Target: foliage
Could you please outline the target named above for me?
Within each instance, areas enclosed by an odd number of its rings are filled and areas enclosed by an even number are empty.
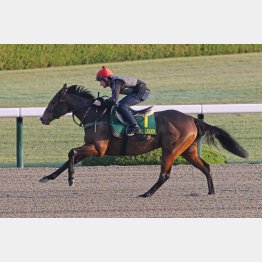
[[[113,165],[120,165],[124,166],[129,165],[160,165],[161,163],[161,149],[158,149],[142,155],[136,156],[116,156],[118,157],[110,156],[105,156],[101,158],[95,157],[89,157],[82,161],[82,165],[87,166],[93,166],[100,165],[104,166]],[[208,147],[208,146],[204,145],[202,149],[203,151],[203,159],[209,163],[210,164],[221,164],[225,163],[225,159],[221,154],[221,153]],[[174,164],[186,164],[188,163],[184,158],[180,157],[179,157],[175,160]]]
[[[0,70],[9,70],[20,69],[39,68],[76,65],[102,63],[139,60],[176,57],[201,56],[224,54],[235,54],[251,52],[262,52],[262,44],[2,44],[0,47]]]

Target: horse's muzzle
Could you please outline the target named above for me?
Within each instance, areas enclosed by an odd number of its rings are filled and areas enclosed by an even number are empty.
[[[43,120],[45,119],[43,117],[39,117],[41,118],[39,119],[43,125],[49,125],[49,123]]]

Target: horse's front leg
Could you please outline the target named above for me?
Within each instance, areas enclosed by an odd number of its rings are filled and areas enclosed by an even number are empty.
[[[77,153],[76,149],[70,149],[72,150],[68,153],[69,161],[68,159],[69,164],[68,169],[68,180],[69,186],[72,186],[73,185],[74,175],[73,177],[74,171],[74,163],[75,165],[74,161],[77,154]]]
[[[68,168],[69,164],[69,161],[66,161],[61,167],[49,175],[47,176],[45,176],[39,180],[39,182],[44,183],[48,182],[49,180],[53,180],[57,178],[64,170]]]
[[[89,145],[84,145],[80,147],[71,149],[68,155],[69,158],[68,163],[68,180],[69,186],[72,186],[74,181],[74,165],[76,164],[75,159],[81,159],[81,160],[89,156],[103,156],[106,150],[106,147],[102,147],[99,145],[91,144],[87,144]]]
[[[39,180],[39,182],[44,183],[48,182],[49,180],[53,180],[55,179],[64,171],[69,167],[69,160],[65,162],[62,166],[52,173],[50,175],[46,176],[45,176]],[[78,157],[76,158],[75,159],[75,164],[76,164],[82,160],[84,158],[80,158]]]

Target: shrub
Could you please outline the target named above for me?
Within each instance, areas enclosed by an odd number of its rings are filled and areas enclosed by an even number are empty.
[[[83,166],[98,166],[119,165],[123,166],[136,165],[160,165],[161,159],[161,151],[162,150],[158,149],[142,155],[136,156],[120,156],[112,157],[114,156],[94,157],[89,157],[83,160],[82,163]],[[210,164],[225,164],[225,159],[220,152],[216,150],[205,145],[203,145],[202,151],[203,155],[203,159]],[[178,157],[174,163],[175,164],[186,164],[188,163],[183,157]]]
[[[28,69],[29,68],[41,68],[57,66],[77,65],[86,64],[102,63],[138,60],[152,59],[174,57],[178,57],[208,55],[231,54],[251,52],[262,52],[262,44],[8,44],[2,44],[0,47],[0,70]]]

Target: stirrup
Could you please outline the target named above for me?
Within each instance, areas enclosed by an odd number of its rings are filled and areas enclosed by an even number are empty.
[[[129,136],[134,136],[136,132],[137,133],[140,132],[140,129],[138,125],[137,124],[134,126],[128,126],[126,129],[126,135]]]

